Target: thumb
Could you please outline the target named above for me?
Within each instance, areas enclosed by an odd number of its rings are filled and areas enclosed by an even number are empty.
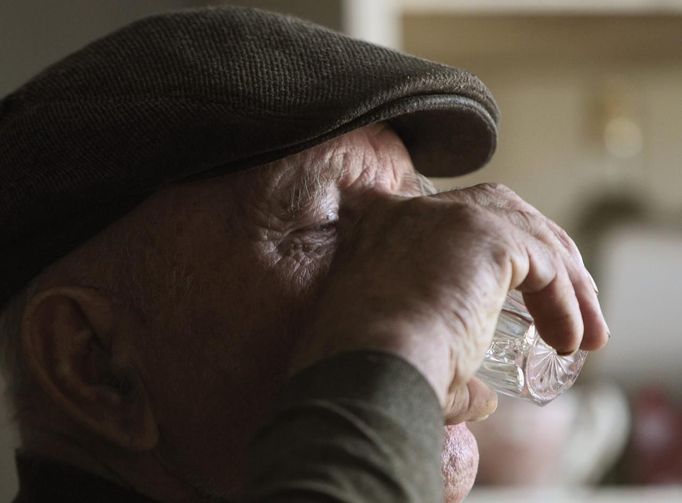
[[[446,424],[452,425],[464,422],[470,422],[483,420],[495,411],[497,407],[497,395],[494,391],[481,381],[474,377],[466,385],[458,387],[451,391],[444,411]]]

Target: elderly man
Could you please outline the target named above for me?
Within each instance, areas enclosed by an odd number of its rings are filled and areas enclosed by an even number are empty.
[[[70,501],[440,501],[461,499],[472,486],[477,460],[476,444],[462,423],[483,418],[495,410],[496,395],[474,377],[507,291],[519,288],[545,339],[562,352],[601,347],[608,335],[591,280],[571,239],[555,224],[507,189],[493,184],[431,195],[421,174],[457,175],[484,165],[494,148],[496,108],[484,85],[466,73],[356,41],[299,20],[254,10],[228,8],[185,12],[148,18],[94,43],[51,67],[1,102],[0,137],[2,355],[22,440],[17,459],[21,487],[17,502]]]

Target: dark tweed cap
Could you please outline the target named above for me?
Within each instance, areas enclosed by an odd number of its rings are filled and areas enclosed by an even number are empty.
[[[42,270],[131,209],[165,184],[202,177],[211,177],[261,164],[302,150],[353,129],[377,121],[390,120],[408,148],[418,169],[429,176],[451,176],[476,170],[488,160],[495,148],[497,108],[489,92],[479,80],[468,73],[355,40],[299,19],[256,10],[230,7],[195,10],[154,16],[135,23],[89,45],[52,66],[0,102],[0,306]]]

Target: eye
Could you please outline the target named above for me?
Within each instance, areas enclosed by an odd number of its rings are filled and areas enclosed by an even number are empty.
[[[286,240],[291,245],[297,246],[312,247],[324,246],[335,242],[338,220],[325,220],[325,221],[301,227],[291,232]]]
[[[301,230],[306,232],[315,233],[327,234],[328,233],[335,232],[337,227],[338,221],[334,220],[330,221],[327,221],[323,223],[307,227]]]
[[[336,232],[338,224],[338,218],[336,214],[331,213],[314,219],[311,219],[306,222],[304,221],[300,222],[299,227],[293,230],[292,234],[300,238],[304,238],[309,235],[311,238],[318,237],[326,237]]]

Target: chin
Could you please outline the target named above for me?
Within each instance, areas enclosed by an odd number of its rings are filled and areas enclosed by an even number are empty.
[[[445,427],[445,440],[442,455],[442,471],[444,486],[445,503],[457,503],[463,500],[469,493],[473,486],[477,471],[479,459],[478,447],[475,439],[464,423]]]

